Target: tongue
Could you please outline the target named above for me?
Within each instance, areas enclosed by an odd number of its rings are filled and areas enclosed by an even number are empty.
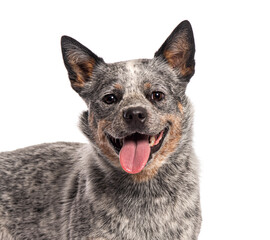
[[[141,135],[136,137],[134,136],[128,137],[124,139],[124,142],[120,152],[120,163],[122,167],[127,173],[134,174],[138,173],[143,170],[149,158],[150,152],[150,148],[149,144],[148,137],[147,135]]]

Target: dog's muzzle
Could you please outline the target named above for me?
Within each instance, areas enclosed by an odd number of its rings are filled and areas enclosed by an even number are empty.
[[[119,156],[119,160],[122,167],[124,171],[128,173],[135,174],[141,172],[144,168],[151,158],[151,155],[159,150],[168,131],[168,126],[163,127],[156,131],[151,133],[147,127],[148,118],[149,116],[147,110],[142,107],[139,106],[135,107],[130,107],[126,109],[122,110],[123,124],[127,134],[121,138],[116,138],[107,133],[107,137],[116,152]]]

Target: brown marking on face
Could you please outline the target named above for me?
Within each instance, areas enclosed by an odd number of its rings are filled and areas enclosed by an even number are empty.
[[[89,122],[89,126],[93,126],[94,120],[94,116],[93,112],[90,112],[88,119]]]
[[[183,107],[181,103],[179,101],[178,103],[178,108],[181,113],[182,115],[183,113]]]
[[[115,85],[114,83],[114,88],[119,89],[117,90],[122,90],[123,88],[123,86],[121,84],[117,83]]]
[[[98,122],[98,126],[96,138],[96,142],[103,153],[115,166],[120,167],[119,157],[117,155],[110,145],[104,131],[109,125],[110,123],[105,120],[101,120]]]
[[[144,89],[147,90],[149,90],[151,87],[151,83],[150,82],[146,82],[144,85]]]
[[[161,148],[155,155],[150,164],[143,169],[140,173],[131,176],[135,182],[143,182],[147,181],[155,176],[162,165],[169,155],[175,151],[181,138],[181,120],[179,116],[171,115],[169,114],[163,118],[162,121],[163,122],[165,126],[167,122],[171,122],[171,125],[168,133],[162,147]]]

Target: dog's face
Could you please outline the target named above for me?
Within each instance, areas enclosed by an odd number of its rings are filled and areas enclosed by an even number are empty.
[[[90,108],[83,116],[83,130],[99,152],[114,166],[122,169],[128,173],[135,174],[139,181],[153,176],[171,153],[175,151],[180,141],[182,134],[182,125],[185,114],[185,106],[186,102],[185,89],[187,84],[194,73],[194,62],[195,45],[191,26],[188,21],[180,23],[156,53],[154,58],[149,60],[145,59],[108,64],[88,49],[70,37],[62,36],[62,48],[64,60],[73,89],[82,97]]]

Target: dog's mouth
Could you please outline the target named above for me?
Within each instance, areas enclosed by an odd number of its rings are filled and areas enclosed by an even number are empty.
[[[166,127],[162,131],[155,135],[149,135],[137,133],[127,136],[123,138],[115,138],[108,134],[106,134],[109,141],[118,155],[119,155],[120,163],[122,167],[127,173],[134,174],[138,173],[143,170],[145,166],[151,158],[152,154],[156,152],[160,149],[169,129],[170,128]]]

